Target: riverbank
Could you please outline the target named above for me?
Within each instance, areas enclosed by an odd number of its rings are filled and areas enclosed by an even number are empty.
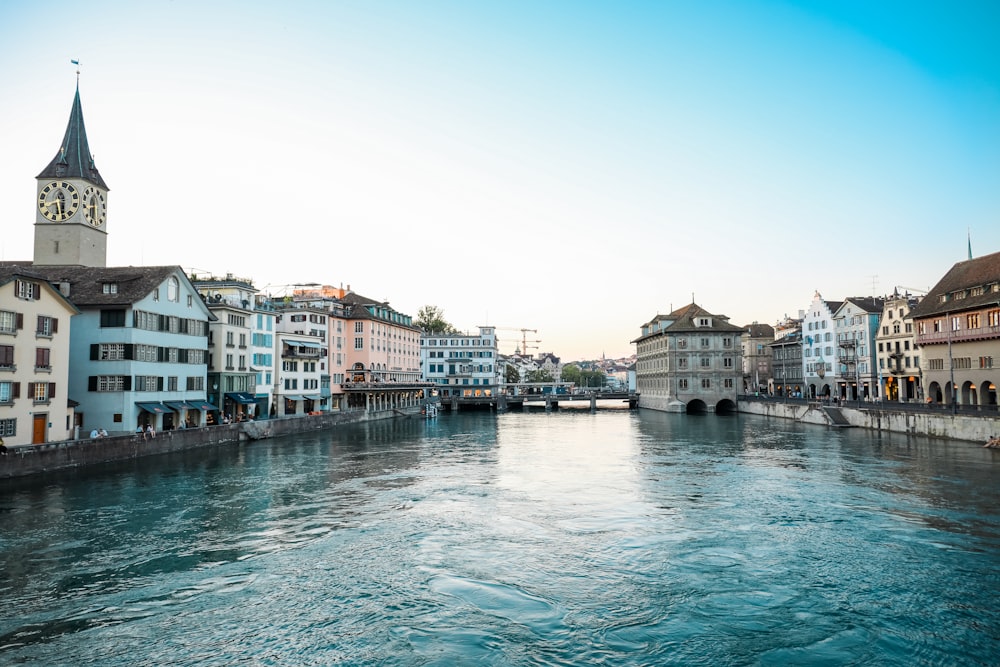
[[[855,427],[891,432],[968,441],[983,444],[992,437],[1000,434],[1000,417],[956,414],[943,407],[939,410],[911,411],[887,409],[884,405],[855,407],[808,402],[787,403],[772,399],[746,399],[742,396],[738,402],[738,408],[741,413],[784,419],[791,419],[805,423],[835,427]]]
[[[56,442],[37,445],[23,445],[7,448],[7,453],[0,457],[0,479],[21,477],[59,470],[193,449],[229,445],[234,443],[331,428],[344,424],[401,417],[419,416],[419,406],[410,410],[395,409],[378,411],[350,410],[177,430],[157,433],[154,439],[146,439],[139,435],[130,435]]]

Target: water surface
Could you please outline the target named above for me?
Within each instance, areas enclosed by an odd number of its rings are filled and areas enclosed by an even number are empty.
[[[915,665],[998,664],[1000,643],[1000,452],[969,444],[810,426],[765,418],[667,415],[653,412],[519,411],[376,423],[5,483],[0,490],[0,664],[106,665]]]

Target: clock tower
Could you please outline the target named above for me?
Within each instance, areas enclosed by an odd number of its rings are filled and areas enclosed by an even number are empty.
[[[34,240],[34,266],[69,265],[92,267],[106,267],[107,232],[106,227],[107,186],[97,169],[90,151],[84,124],[78,84],[67,128],[61,145],[55,157],[37,177],[36,218]]]

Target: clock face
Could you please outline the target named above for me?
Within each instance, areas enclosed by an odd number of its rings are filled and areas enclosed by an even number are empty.
[[[104,194],[97,188],[91,186],[86,188],[83,194],[83,209],[86,220],[95,227],[99,227],[104,224],[106,213],[106,204]]]
[[[38,204],[41,214],[50,221],[61,222],[71,218],[76,212],[80,205],[80,195],[72,184],[62,181],[53,181],[43,186],[40,190]]]

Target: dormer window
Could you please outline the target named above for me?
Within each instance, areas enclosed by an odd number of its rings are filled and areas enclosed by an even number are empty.
[[[710,326],[710,320],[707,318],[700,318],[698,321],[698,325],[701,326]]]
[[[118,294],[118,284],[113,282],[109,283],[102,283],[102,292],[105,294]]]

